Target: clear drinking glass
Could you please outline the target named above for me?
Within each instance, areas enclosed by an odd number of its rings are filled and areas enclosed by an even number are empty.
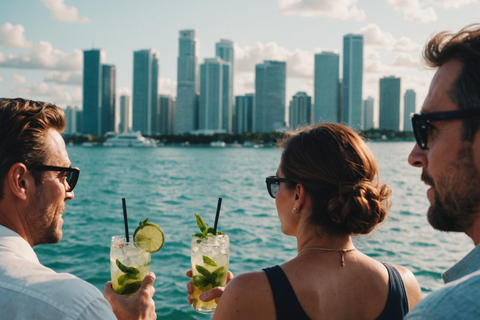
[[[212,237],[202,238],[192,235],[192,243],[191,260],[193,276],[192,280],[194,287],[194,291],[191,297],[193,307],[196,311],[201,313],[210,314],[215,311],[217,304],[215,300],[204,302],[199,299],[199,295],[215,287],[224,287],[226,284],[226,277],[228,269],[229,259],[229,237],[226,235],[217,235]]]
[[[132,295],[139,289],[144,278],[150,271],[151,254],[136,247],[133,241],[127,242],[125,236],[113,236],[111,239],[110,261],[111,265],[111,276],[113,289],[116,293],[124,295]]]

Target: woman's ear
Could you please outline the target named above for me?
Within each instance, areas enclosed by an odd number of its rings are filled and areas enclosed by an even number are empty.
[[[10,190],[11,194],[22,200],[27,200],[27,190],[31,184],[28,178],[31,177],[27,168],[23,163],[15,163],[10,169],[7,174],[7,185]]]
[[[298,212],[305,204],[306,191],[303,185],[299,183],[295,186],[295,207],[297,208]]]

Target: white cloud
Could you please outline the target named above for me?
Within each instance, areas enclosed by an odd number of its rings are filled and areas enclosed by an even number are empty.
[[[438,17],[435,11],[432,7],[424,8],[424,3],[422,3],[418,0],[387,0],[387,2],[393,6],[395,10],[400,11],[404,13],[404,17],[406,20],[422,22],[427,22],[436,21]]]
[[[160,82],[159,87],[160,94],[174,96],[176,96],[177,82],[169,78],[160,78]]]
[[[49,73],[44,77],[44,81],[47,82],[53,82],[59,84],[73,85],[77,85],[81,86],[83,83],[83,79],[82,72],[78,71],[74,72],[68,72],[54,71]]]
[[[74,105],[81,105],[82,97],[82,89],[79,87],[75,87],[69,90],[69,89],[62,85],[56,86],[50,86],[44,82],[37,82],[26,85],[17,85],[13,91],[17,94],[27,99],[48,101],[55,104],[59,106]]]
[[[10,55],[7,57],[0,55],[0,67],[10,68],[31,69],[62,70],[82,70],[83,62],[83,55],[82,51],[77,49],[70,53],[65,53],[57,49],[54,49],[49,42],[41,41],[39,43],[34,45],[33,50],[29,53],[23,52],[16,56]]]
[[[392,67],[383,64],[381,60],[381,56],[379,52],[375,50],[370,49],[368,47],[364,48],[364,63],[363,67],[364,69],[364,73],[385,74],[391,74],[393,71]]]
[[[396,67],[407,68],[415,69],[421,71],[425,70],[424,69],[421,63],[418,59],[413,58],[411,54],[405,53],[400,53],[395,56],[395,57],[392,65]]]
[[[3,79],[0,75],[0,82],[3,82]]]
[[[26,82],[26,80],[24,76],[17,74],[13,74],[12,77],[15,83],[18,84],[22,84]]]
[[[24,34],[25,28],[20,24],[15,26],[7,22],[2,26],[0,28],[0,45],[8,47],[25,48],[29,48],[33,47],[33,44],[27,40]]]
[[[421,50],[422,46],[416,44],[410,39],[406,37],[402,37],[397,40],[389,33],[382,31],[379,26],[371,23],[366,26],[360,29],[360,33],[364,35],[364,45],[369,46],[380,48],[384,48],[390,51],[398,51],[409,52]]]
[[[431,2],[439,6],[446,8],[455,7],[453,8],[458,8],[461,6],[479,2],[476,0],[428,0]]]
[[[324,16],[344,20],[353,20],[357,21],[364,20],[366,17],[365,11],[357,8],[357,0],[278,0],[281,13],[287,15],[316,16]]]
[[[68,7],[64,2],[64,0],[41,0],[45,6],[50,12],[50,16],[52,20],[63,22],[72,23],[77,23],[75,22],[84,23],[89,23],[91,22],[89,18],[84,16],[80,16],[77,8],[73,6]]]

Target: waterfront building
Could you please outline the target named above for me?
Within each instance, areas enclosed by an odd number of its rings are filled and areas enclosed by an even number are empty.
[[[197,76],[197,69],[198,51],[197,46],[198,42],[196,30],[181,30],[179,38],[179,51],[177,63],[177,96],[176,103],[175,128],[175,134],[181,134],[186,133],[197,129],[198,125],[198,99]]]
[[[229,85],[228,83],[230,102],[230,107],[229,111],[230,117],[230,128],[229,132],[232,132],[233,128],[233,122],[232,124],[233,118],[234,94],[233,90],[234,86],[234,49],[233,42],[225,39],[221,39],[220,42],[216,43],[215,52],[216,50],[216,56],[220,58],[225,61],[230,63]]]
[[[218,57],[214,58],[209,58],[205,59],[204,63],[200,65],[200,81],[199,114],[199,130],[217,130],[220,132],[231,132],[232,107],[229,84],[230,82],[230,63],[225,61]]]
[[[380,97],[379,102],[380,106],[379,123],[379,128],[381,129],[399,131],[400,117],[400,78],[396,78],[393,76],[389,77],[385,77],[380,79]]]
[[[83,110],[79,109],[77,110],[76,111],[76,127],[77,133],[81,133],[83,132],[82,128],[83,122]]]
[[[363,101],[363,122],[362,126],[364,130],[369,130],[374,128],[374,100],[372,97],[368,97],[367,99]]]
[[[133,76],[133,95],[132,108],[133,114],[132,123],[133,131],[139,131],[144,135],[151,135],[157,133],[156,122],[158,103],[158,88],[159,66],[159,57],[157,52],[151,49],[134,51]]]
[[[242,96],[236,96],[235,103],[236,113],[235,111],[236,119],[236,133],[253,132],[254,128],[253,127],[253,121],[254,113],[253,115],[254,100],[255,94],[246,94]]]
[[[105,65],[105,63],[102,67],[102,89],[101,94],[102,98],[101,113],[101,136],[103,136],[108,132],[114,132],[116,128],[115,124],[116,94],[116,67],[113,65]]]
[[[293,97],[290,103],[289,108],[289,128],[294,129],[300,126],[307,125],[312,123],[312,106],[311,97],[304,92],[297,92]]]
[[[254,132],[270,132],[286,128],[285,127],[286,69],[286,62],[278,61],[264,61],[264,64],[257,64],[255,70],[255,76],[254,127]]]
[[[343,97],[343,108],[342,113],[343,117],[342,121],[346,123],[352,128],[361,129],[362,119],[362,98],[363,76],[363,35],[348,34],[343,37]]]
[[[175,119],[174,121],[175,113],[175,98],[168,95],[160,95],[159,100],[159,126],[161,135],[170,135],[174,134],[174,129]]]
[[[339,55],[332,52],[323,52],[319,54],[315,54],[314,81],[314,106],[312,118],[315,123],[322,122],[332,122],[336,123],[340,121],[340,96],[339,63]]]
[[[119,132],[122,133],[127,133],[131,131],[132,129],[132,109],[129,95],[124,95],[120,96],[120,111]]]
[[[83,110],[82,133],[97,136],[101,136],[101,116],[102,94],[101,96],[102,86],[101,80],[102,78],[102,51],[98,49],[84,50],[83,69]]]
[[[407,89],[404,95],[404,131],[413,132],[412,123],[410,117],[411,113],[415,113],[416,111],[416,92],[411,89]]]
[[[63,133],[66,134],[74,134],[78,132],[77,127],[77,117],[78,107],[74,106],[76,107],[67,106],[65,110],[66,125],[65,129]]]

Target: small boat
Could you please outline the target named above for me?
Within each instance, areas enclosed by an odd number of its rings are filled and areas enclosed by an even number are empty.
[[[121,134],[113,135],[107,138],[107,139],[103,144],[103,146],[110,147],[157,147],[156,143],[154,139],[145,137],[141,135],[140,131],[135,132]]]
[[[226,143],[222,141],[213,141],[210,143],[210,147],[225,147],[226,145]]]

